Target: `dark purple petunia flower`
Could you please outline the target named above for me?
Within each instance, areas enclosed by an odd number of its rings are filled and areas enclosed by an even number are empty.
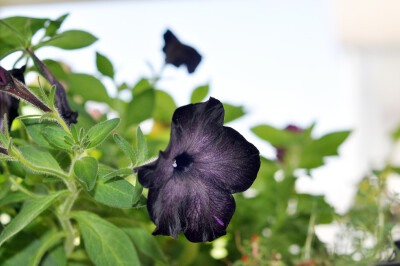
[[[0,66],[0,92],[3,92],[11,94],[32,104],[45,112],[51,112],[53,111],[44,104],[27,88],[23,82],[14,77],[11,71],[10,72]]]
[[[164,54],[165,52],[166,57],[165,61],[177,67],[181,66],[182,64],[186,65],[187,69],[189,73],[193,73],[199,64],[201,60],[201,55],[193,48],[184,44],[183,45],[169,29],[164,34],[164,38],[165,44],[163,48]]]
[[[55,94],[56,100],[56,105],[57,109],[62,117],[68,125],[77,123],[78,112],[72,111],[70,107],[65,89],[61,83],[57,79],[44,63],[37,57],[32,49],[28,47],[28,51],[33,59],[36,65],[43,76],[49,81],[52,86],[56,86]]]
[[[223,126],[224,116],[223,104],[216,99],[211,98],[205,103],[191,104],[178,108],[173,115],[171,129],[171,138],[168,146],[164,152],[160,151],[158,159],[151,163],[136,168],[139,182],[149,190],[147,205],[149,216],[156,226],[153,235],[169,235],[177,239],[178,233],[183,232],[190,242],[202,242],[211,241],[226,234],[226,229],[235,211],[235,202],[232,194],[247,190],[253,183],[260,167],[260,159],[258,149],[232,128]]]

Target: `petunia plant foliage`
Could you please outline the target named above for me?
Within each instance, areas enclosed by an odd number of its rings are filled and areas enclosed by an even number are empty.
[[[312,176],[312,170],[325,164],[325,157],[338,155],[338,148],[349,135],[349,131],[333,132],[318,138],[313,137],[313,124],[308,129],[290,125],[282,130],[265,124],[254,126],[251,132],[277,149],[277,156],[269,159],[261,156],[259,150],[235,129],[229,126],[229,122],[245,116],[245,108],[220,101],[210,95],[210,87],[207,83],[194,88],[187,104],[178,108],[172,96],[159,87],[163,78],[160,74],[142,78],[135,84],[118,81],[113,64],[101,50],[95,53],[97,73],[75,73],[67,64],[46,57],[46,47],[50,46],[65,50],[83,49],[97,41],[95,36],[85,31],[63,28],[67,14],[55,18],[8,17],[0,19],[0,237],[0,261],[2,265],[220,265],[289,265],[315,262],[327,265],[340,255],[331,252],[315,233],[315,226],[332,223],[340,217],[322,195],[311,195],[296,192],[297,169],[303,169]],[[196,49],[180,41],[169,29],[163,35],[165,44],[158,52],[165,55],[164,67],[178,68],[184,65],[189,75],[195,75],[203,57]],[[104,84],[107,80],[115,87],[116,95],[111,98]],[[101,111],[93,109],[93,102],[98,102],[108,107]],[[387,242],[380,230],[381,246],[387,248]],[[144,121],[152,126],[143,133],[141,126]],[[383,208],[379,217],[385,221]]]

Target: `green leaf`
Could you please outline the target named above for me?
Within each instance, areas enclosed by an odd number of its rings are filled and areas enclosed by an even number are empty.
[[[148,152],[148,148],[146,140],[139,126],[137,129],[137,164],[139,165],[143,163],[147,160]]]
[[[50,153],[45,150],[41,148],[30,146],[21,146],[20,145],[19,150],[24,158],[30,163],[36,166],[43,168],[50,169],[54,170],[58,172],[62,172],[62,170],[58,164],[58,162],[54,159]]]
[[[112,104],[112,100],[109,96],[105,87],[99,80],[92,76],[87,74],[75,73],[70,73],[67,75],[68,79],[67,80],[69,85],[69,89],[75,94],[80,95],[85,101],[92,100],[90,101],[102,102]]]
[[[20,192],[15,192],[8,194],[0,200],[0,206],[6,205],[12,203],[20,202],[25,200],[29,198],[30,197],[25,194]]]
[[[41,130],[44,136],[48,142],[56,147],[61,148],[59,149],[69,150],[71,149],[71,145],[67,144],[65,141],[65,137],[70,135],[67,134],[62,128],[55,126],[53,126],[49,127],[45,127]]]
[[[198,87],[192,92],[191,99],[191,103],[197,103],[202,101],[208,95],[209,91],[209,85],[206,85]]]
[[[30,42],[32,37],[39,29],[43,28],[48,19],[33,18],[27,17],[19,17],[11,17],[0,20],[0,60],[12,53],[16,51],[21,50]]]
[[[69,233],[65,231],[62,232],[59,232],[51,234],[48,238],[44,240],[42,244],[33,257],[31,258],[30,263],[29,265],[32,266],[40,265],[41,260],[47,251],[52,247],[57,244],[57,243],[60,239],[64,237]]]
[[[69,15],[68,13],[61,16],[55,20],[50,20],[50,22],[48,26],[46,27],[46,31],[45,35],[48,36],[52,37],[57,31],[61,26],[64,21],[68,16]]]
[[[120,119],[119,118],[115,118],[99,123],[94,126],[88,131],[87,136],[90,142],[88,148],[92,148],[102,143],[106,138],[118,125],[120,121]]]
[[[130,159],[132,163],[132,165],[135,165],[136,159],[135,153],[129,142],[119,135],[118,134],[114,134],[114,139],[117,144],[121,149]]]
[[[115,169],[103,165],[99,165],[99,169],[97,181],[95,187],[90,193],[94,199],[106,205],[114,207],[124,208],[128,208],[132,207],[132,199],[134,191],[134,186],[130,183],[124,179],[119,178],[107,179],[106,175],[115,172]]]
[[[26,176],[26,172],[24,167],[22,163],[18,161],[8,161],[7,164],[7,168],[9,169],[10,173],[16,176],[20,177],[24,177]]]
[[[71,134],[75,143],[79,143],[79,140],[76,128],[77,127],[73,124],[71,124],[70,128]]]
[[[55,146],[51,145],[45,137],[43,133],[43,129],[46,127],[59,127],[50,121],[43,121],[40,123],[38,118],[34,118],[32,119],[21,119],[33,141],[43,147],[53,149],[54,147]]]
[[[52,46],[67,50],[78,49],[89,46],[97,40],[97,38],[91,34],[85,31],[77,30],[69,30],[53,36],[53,37],[37,45],[36,49],[40,47],[47,46]]]
[[[132,200],[133,207],[134,206],[141,203],[140,202],[140,201],[142,197],[143,188],[141,184],[136,179],[136,184],[135,184]]]
[[[302,213],[308,214],[312,214],[316,216],[316,224],[328,224],[333,221],[333,217],[335,212],[333,207],[328,204],[325,200],[324,196],[313,195],[305,194],[298,194],[297,197],[298,200],[297,205],[297,212]]]
[[[288,145],[299,140],[301,136],[300,134],[284,130],[277,129],[271,126],[267,125],[261,125],[255,127],[251,129],[258,137],[267,141],[272,145],[276,147],[283,147]]]
[[[46,59],[42,61],[48,68],[55,77],[59,80],[65,80],[67,79],[67,75],[61,64],[58,62],[50,59]],[[40,73],[40,71],[37,67],[37,65],[35,65],[35,71],[39,73]]]
[[[135,248],[127,235],[120,229],[111,223],[90,212],[80,211],[78,212],[72,212],[71,216],[77,220],[83,237],[85,248],[89,256],[94,263],[99,266],[135,265],[140,265],[140,263]]]
[[[31,233],[26,233],[22,231],[13,237],[3,245],[0,250],[0,257],[1,265],[5,266],[28,265],[30,259],[36,252],[40,248],[41,240]]]
[[[182,250],[179,257],[179,261],[176,263],[179,265],[184,265],[182,266],[190,265],[195,261],[198,256],[199,251],[199,247],[198,243],[192,243],[187,241],[185,244],[184,248]]]
[[[245,113],[243,109],[243,106],[235,106],[225,103],[223,104],[225,112],[224,123],[227,123],[237,119],[238,118],[242,117]]]
[[[155,93],[154,89],[148,89],[134,96],[132,101],[128,104],[125,116],[125,118],[127,125],[135,124],[136,125],[145,120],[152,117],[155,105]]]
[[[55,103],[56,99],[55,98],[55,93],[56,87],[54,84],[51,88],[49,96],[49,104],[47,104],[51,107],[49,108],[54,108]]]
[[[60,240],[60,243],[50,249],[44,257],[42,261],[41,262],[40,266],[55,266],[53,265],[62,266],[67,266],[67,255],[66,257],[64,246],[62,242]]]
[[[160,121],[166,123],[171,123],[172,117],[174,112],[177,107],[172,97],[167,93],[163,91],[159,90],[155,90],[155,100],[155,107],[153,115],[153,118],[158,121]]]
[[[144,78],[143,78],[138,81],[138,82],[132,89],[133,96],[135,96],[145,91],[146,90],[151,89],[152,87],[148,79]]]
[[[337,151],[339,146],[345,141],[350,134],[352,132],[348,131],[343,131],[341,132],[335,132],[327,134],[311,143],[307,148],[307,151],[310,152],[319,154],[323,156],[329,156],[338,155]]]
[[[312,141],[305,146],[300,155],[300,162],[298,167],[301,168],[310,169],[318,167],[324,165],[323,157],[327,156],[331,156],[338,155],[338,148],[345,140],[349,135],[351,131],[344,131],[340,132],[336,132],[330,133],[324,136],[319,139]]]
[[[133,228],[126,227],[121,229],[128,235],[131,240],[135,245],[136,248],[143,253],[151,258],[162,262],[166,264],[168,263],[160,247],[151,234],[144,229],[139,227]]]
[[[71,99],[69,99],[69,102],[71,106],[72,110],[76,110],[79,113],[78,118],[78,122],[76,125],[77,128],[83,128],[87,130],[96,124],[96,121],[88,114],[83,105],[79,104],[78,104]]]
[[[8,194],[10,190],[12,184],[11,183],[10,179],[8,178],[6,178],[4,182],[1,184],[0,189],[0,199],[3,200]],[[1,178],[5,178],[5,176],[4,175],[0,175]]]
[[[100,73],[113,79],[114,75],[114,69],[112,64],[108,58],[101,54],[97,52],[96,53],[96,66]]]
[[[59,192],[51,194],[28,203],[24,206],[17,216],[13,218],[9,224],[2,232],[0,236],[0,246],[6,241],[20,231],[45,210],[60,196],[64,194],[68,193],[68,191],[59,191]]]
[[[104,180],[106,180],[117,177],[121,176],[125,177],[133,174],[133,170],[130,168],[121,168],[123,169],[119,169],[107,174],[104,176]]]
[[[87,191],[91,191],[94,188],[98,171],[98,162],[95,157],[90,157],[86,156],[88,157],[84,157],[79,160],[75,162],[74,167],[73,167],[75,175],[79,178],[79,180],[83,182],[86,186]]]

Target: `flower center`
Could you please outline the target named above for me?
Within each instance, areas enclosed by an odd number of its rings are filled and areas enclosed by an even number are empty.
[[[180,171],[184,170],[188,167],[193,163],[193,159],[191,156],[184,152],[176,157],[175,158],[172,165],[175,169]]]

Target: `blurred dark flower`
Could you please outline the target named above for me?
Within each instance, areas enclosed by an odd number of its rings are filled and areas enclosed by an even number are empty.
[[[226,229],[235,211],[235,202],[232,194],[247,190],[253,183],[260,167],[260,159],[258,149],[232,128],[223,126],[224,116],[223,103],[211,97],[207,102],[187,105],[179,108],[175,111],[172,119],[170,143],[164,152],[160,151],[158,159],[153,162],[135,169],[138,173],[138,180],[144,187],[149,188],[147,206],[150,217],[157,227],[152,235],[169,235],[177,239],[178,233],[183,232],[190,242],[202,242],[211,241],[226,234]]]
[[[164,54],[165,52],[166,57],[165,61],[177,67],[181,66],[182,64],[186,65],[187,69],[189,73],[193,73],[199,64],[201,60],[201,55],[193,48],[184,44],[183,45],[169,29],[164,34],[164,38],[165,44],[163,48]]]
[[[395,240],[394,243],[397,248],[400,249],[400,240]]]
[[[44,63],[37,57],[32,49],[28,47],[28,51],[32,57],[36,65],[43,76],[49,81],[52,86],[56,86],[55,97],[56,95],[56,105],[57,109],[64,120],[68,125],[77,123],[78,112],[72,111],[70,107],[65,89],[61,83],[57,79]]]
[[[284,161],[284,157],[286,153],[286,148],[284,147],[276,147],[276,152],[277,160],[282,163]],[[304,130],[294,125],[290,124],[284,129],[287,131],[293,132],[296,133],[302,133],[303,131]]]
[[[303,129],[294,125],[290,124],[285,128],[285,130],[296,133],[300,133],[303,132]]]
[[[3,92],[11,94],[30,103],[39,108],[45,112],[53,112],[44,104],[31,92],[27,88],[24,83],[18,80],[17,78],[13,77],[12,73],[6,70],[0,66],[0,92]]]

